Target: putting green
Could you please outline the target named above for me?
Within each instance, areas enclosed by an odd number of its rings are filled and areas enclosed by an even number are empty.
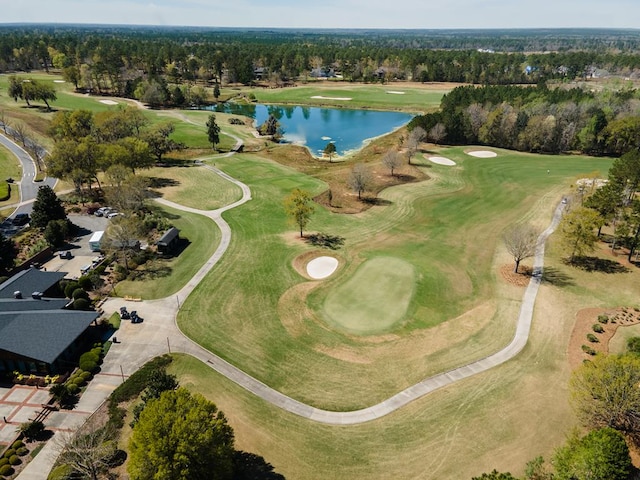
[[[323,313],[328,322],[356,334],[363,335],[379,333],[389,330],[395,324],[403,320],[414,292],[415,284],[415,273],[412,265],[400,259],[391,257],[377,257],[362,264],[351,278],[329,293],[324,303]]]

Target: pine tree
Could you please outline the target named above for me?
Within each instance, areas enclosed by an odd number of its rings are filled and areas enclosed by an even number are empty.
[[[30,224],[35,228],[44,229],[51,220],[66,220],[67,216],[63,205],[53,190],[50,186],[45,185],[40,187],[34,203]]]

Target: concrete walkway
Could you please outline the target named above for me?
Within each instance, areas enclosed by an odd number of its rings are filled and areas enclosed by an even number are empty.
[[[227,378],[266,401],[289,412],[316,422],[334,425],[355,425],[380,418],[438,389],[497,366],[515,357],[527,343],[533,315],[534,304],[541,280],[544,260],[545,242],[559,224],[564,208],[563,204],[558,205],[548,228],[539,236],[533,264],[534,274],[525,292],[513,340],[504,348],[496,353],[464,366],[428,378],[373,406],[350,412],[338,412],[319,409],[305,404],[285,395],[257,380],[191,340],[181,332],[176,322],[177,313],[186,299],[227,250],[231,239],[231,229],[222,217],[223,213],[245,203],[251,199],[251,192],[247,186],[214,167],[203,165],[242,189],[242,198],[232,204],[213,211],[205,211],[179,205],[163,199],[156,199],[160,203],[178,209],[206,216],[214,221],[222,232],[219,247],[188,283],[172,296],[162,299],[138,302],[109,298],[102,307],[108,316],[124,305],[130,310],[136,310],[145,321],[135,324],[124,321],[117,333],[118,341],[113,344],[102,366],[101,372],[90,384],[77,408],[81,412],[87,412],[84,420],[104,402],[119,383],[149,360],[164,353],[181,352],[194,356]],[[30,462],[17,478],[21,480],[41,479],[46,477],[57,457],[59,447],[58,442],[50,441],[40,454]],[[78,425],[60,426],[65,429],[77,428],[82,422],[78,420]],[[110,381],[101,381],[100,377]]]
[[[561,203],[556,209],[549,227],[539,236],[533,264],[534,274],[524,294],[515,334],[512,341],[504,348],[496,353],[469,364],[428,378],[375,405],[359,410],[347,412],[338,412],[319,409],[300,402],[277,391],[245,373],[186,337],[179,329],[175,321],[180,306],[201,280],[222,256],[230,242],[231,234],[228,224],[221,218],[221,213],[244,203],[250,199],[250,193],[248,188],[215,168],[207,166],[243,189],[243,198],[231,205],[215,211],[206,211],[185,207],[163,200],[159,202],[177,209],[205,215],[216,222],[222,233],[220,245],[214,254],[190,281],[175,296],[158,300],[139,302],[125,302],[119,299],[110,299],[104,306],[106,312],[115,311],[124,304],[130,309],[135,309],[149,321],[134,325],[123,321],[124,328],[119,333],[124,342],[113,346],[104,368],[111,364],[112,371],[117,373],[116,364],[122,367],[125,372],[134,371],[147,360],[157,355],[171,351],[187,353],[199,359],[224,376],[263,399],[287,411],[320,423],[339,425],[357,424],[380,418],[431,392],[499,365],[515,357],[526,345],[530,330],[535,300],[541,280],[544,259],[545,243],[560,221],[564,207]]]

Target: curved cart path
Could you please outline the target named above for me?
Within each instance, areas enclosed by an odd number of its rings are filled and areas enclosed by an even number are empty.
[[[22,170],[22,177],[19,182],[20,200],[10,206],[18,207],[12,216],[18,213],[31,213],[31,204],[35,199],[40,186],[47,185],[54,189],[57,179],[48,176],[39,182],[35,181],[37,171],[35,161],[25,149],[9,138],[0,132],[0,143],[5,147],[19,160]]]
[[[251,195],[248,187],[213,167],[207,167],[242,188],[243,196],[239,201],[218,210],[204,211],[179,205],[162,199],[157,201],[174,208],[206,216],[215,221],[222,233],[220,244],[212,256],[191,280],[176,295],[163,299],[139,302],[125,302],[120,299],[110,299],[105,305],[105,312],[115,311],[122,305],[135,310],[148,321],[133,326],[128,322],[123,322],[123,342],[112,346],[102,371],[111,368],[114,373],[120,372],[118,366],[126,367],[126,371],[134,371],[148,359],[168,351],[186,353],[196,357],[224,376],[263,399],[287,411],[317,422],[338,425],[358,424],[382,417],[435,390],[497,366],[515,357],[526,346],[531,325],[535,300],[541,281],[546,240],[553,232],[561,219],[564,204],[558,205],[548,228],[539,236],[533,264],[534,274],[524,294],[514,337],[506,347],[491,355],[466,365],[428,378],[373,406],[351,412],[338,412],[319,409],[300,402],[283,394],[252,377],[196,343],[182,333],[176,323],[176,316],[180,307],[189,295],[225,252],[231,240],[231,230],[220,214],[250,201]]]

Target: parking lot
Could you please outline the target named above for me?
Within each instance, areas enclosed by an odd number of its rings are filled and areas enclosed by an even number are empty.
[[[68,250],[73,257],[67,259],[62,258],[58,255],[41,266],[48,271],[58,271],[67,272],[65,278],[76,279],[80,277],[86,269],[100,260],[100,253],[91,251],[89,247],[89,239],[95,231],[104,231],[108,225],[109,220],[103,217],[98,217],[94,215],[68,215],[69,220],[80,228],[80,234],[73,242],[68,245]]]

